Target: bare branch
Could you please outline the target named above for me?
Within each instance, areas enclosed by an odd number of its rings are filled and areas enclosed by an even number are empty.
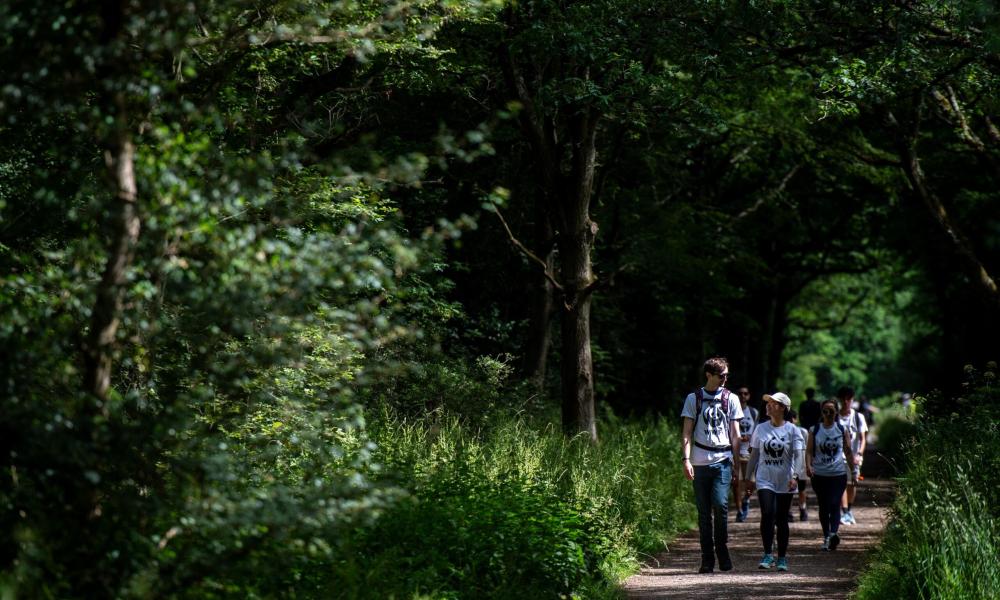
[[[766,194],[762,196],[751,206],[746,209],[736,216],[735,221],[743,220],[761,208],[782,193],[791,179],[798,171],[802,165],[795,165],[782,179],[778,186],[771,190]]]
[[[533,253],[516,238],[513,233],[496,204],[493,204],[493,210],[502,224],[512,244],[522,252],[528,258],[541,266],[545,277],[547,278],[554,288],[563,293],[564,287],[555,279],[546,262]]]

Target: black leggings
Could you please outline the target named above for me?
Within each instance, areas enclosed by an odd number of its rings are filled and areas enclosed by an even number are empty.
[[[838,533],[841,515],[841,500],[847,484],[847,475],[829,476],[814,475],[812,479],[812,485],[816,494],[820,521],[824,537],[832,533]]]
[[[760,528],[765,554],[772,554],[775,526],[777,524],[778,552],[778,557],[785,557],[788,545],[789,535],[788,517],[794,493],[778,493],[762,488],[758,493],[761,515]]]

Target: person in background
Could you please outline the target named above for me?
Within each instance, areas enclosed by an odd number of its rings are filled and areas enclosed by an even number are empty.
[[[777,392],[763,396],[770,421],[759,425],[751,438],[751,453],[748,469],[751,479],[746,485],[752,490],[756,486],[761,514],[760,529],[764,552],[758,568],[767,569],[776,566],[779,571],[788,571],[787,552],[789,541],[788,515],[794,494],[797,490],[797,473],[803,469],[804,442],[797,427],[785,419],[792,402],[785,393]],[[772,553],[776,528],[777,530],[777,561]]]
[[[840,541],[838,530],[841,523],[841,500],[849,482],[854,481],[854,471],[848,465],[853,463],[852,447],[847,431],[837,418],[838,404],[834,399],[827,399],[821,405],[822,421],[809,430],[806,448],[806,471],[810,478],[817,497],[817,508],[823,536],[822,551],[835,551]]]
[[[852,454],[852,460],[849,464],[854,476],[848,480],[846,490],[843,494],[841,512],[841,524],[856,524],[856,520],[852,512],[852,508],[856,495],[857,483],[861,478],[861,468],[866,447],[868,426],[863,415],[852,407],[855,393],[852,387],[844,386],[839,389],[837,395],[840,405],[838,420],[841,426],[846,430],[850,437]]]
[[[724,358],[714,357],[705,361],[703,369],[706,381],[705,385],[686,397],[681,414],[683,419],[682,442],[682,461],[685,476],[692,481],[698,517],[701,558],[699,573],[712,573],[718,557],[720,570],[728,571],[734,568],[728,548],[728,499],[731,482],[735,478],[738,486],[740,473],[733,468],[733,460],[740,455],[740,438],[738,422],[743,416],[740,404],[724,386],[729,374],[728,362]]]
[[[739,386],[738,391],[743,416],[738,422],[741,442],[738,468],[740,472],[740,481],[747,481],[747,465],[749,460],[750,448],[749,442],[758,421],[758,412],[756,408],[749,406],[750,392],[746,386]],[[745,522],[748,516],[750,492],[740,485],[736,484],[732,485],[734,504],[736,508],[736,522]]]
[[[796,474],[798,485],[799,522],[803,522],[808,521],[807,500],[807,494],[808,476],[806,472],[804,462],[801,470]],[[797,412],[791,409],[788,413],[788,421],[797,426],[803,440],[808,440],[808,430],[799,425]],[[789,522],[793,521],[791,510],[789,516]]]
[[[816,390],[810,387],[805,390],[806,400],[801,403],[799,407],[799,425],[807,429],[807,430],[820,421],[820,403],[814,398]]]

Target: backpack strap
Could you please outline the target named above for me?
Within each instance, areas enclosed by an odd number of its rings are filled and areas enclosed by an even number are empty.
[[[839,421],[838,419],[834,419],[834,424],[841,433],[842,435],[846,435],[846,431],[843,425]],[[813,426],[812,431],[814,437],[818,435],[819,430],[821,423],[818,423]]]

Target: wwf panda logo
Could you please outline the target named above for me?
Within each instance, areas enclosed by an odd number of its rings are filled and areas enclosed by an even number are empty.
[[[832,459],[837,453],[841,445],[836,439],[827,438],[820,446],[820,451],[826,458]]]
[[[721,404],[710,404],[703,411],[703,418],[708,428],[714,431],[723,429],[726,417],[722,409]]]
[[[780,459],[783,455],[786,443],[782,440],[776,437],[770,437],[763,444],[763,448],[764,452],[769,458]]]

